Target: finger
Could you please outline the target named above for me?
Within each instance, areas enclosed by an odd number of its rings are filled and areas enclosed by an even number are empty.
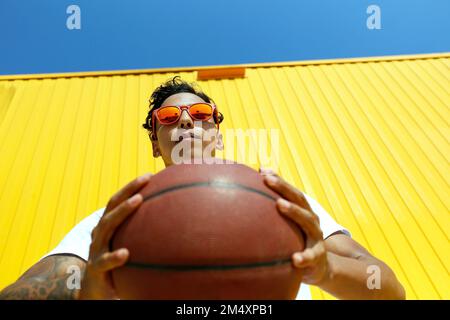
[[[122,203],[106,215],[101,218],[96,229],[95,237],[93,240],[94,250],[102,250],[107,247],[112,236],[114,232],[117,228],[126,218],[132,214],[143,201],[142,195],[138,193],[132,197]]]
[[[152,175],[151,173],[147,173],[130,182],[121,189],[111,197],[109,201],[105,210],[105,213],[108,213],[124,201],[142,189],[142,187],[146,185]]]
[[[301,252],[294,253],[292,256],[292,260],[295,267],[299,268],[303,268],[307,266],[311,263],[312,259],[306,255],[306,249],[303,253]]]
[[[262,166],[259,170],[259,172],[263,175],[277,175],[272,169],[268,168],[262,168]]]
[[[312,211],[310,206],[303,193],[285,181],[280,177],[272,175],[265,175],[264,179],[267,185],[273,190],[279,194],[284,198],[292,202],[293,202],[302,207]]]
[[[308,248],[302,252],[297,252],[293,254],[292,258],[295,266],[301,268],[303,268],[309,266],[314,266],[319,260],[323,258],[324,255],[326,255],[326,250],[325,246],[323,242],[317,242],[313,247],[309,248]]]
[[[316,241],[319,240],[323,240],[323,234],[321,229],[319,223],[317,216],[311,211],[305,209],[293,203],[281,198],[277,199],[277,207],[280,211],[283,214],[292,220],[299,225],[309,238]]]
[[[94,268],[98,272],[106,272],[119,267],[125,264],[128,259],[129,255],[129,251],[124,248],[111,252],[107,252],[101,255],[95,262]]]

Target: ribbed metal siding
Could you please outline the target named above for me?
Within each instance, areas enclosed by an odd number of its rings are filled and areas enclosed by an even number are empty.
[[[449,241],[450,219],[449,121],[450,117],[450,56],[394,61],[380,61],[256,68],[247,69],[246,79],[199,81],[201,88],[214,98],[226,117],[223,128],[280,128],[280,174],[300,189],[317,199],[338,222],[350,229],[354,238],[393,268],[407,290],[407,297],[411,299],[450,298],[450,250]],[[195,80],[195,71],[178,73],[102,76],[0,81],[0,288],[9,284],[46,252],[54,247],[75,224],[94,210],[104,206],[112,194],[132,178],[147,171],[156,172],[164,168],[163,163],[152,158],[149,140],[141,124],[146,117],[148,95],[163,81],[176,74],[187,80]],[[313,296],[320,299],[332,297],[314,287]]]

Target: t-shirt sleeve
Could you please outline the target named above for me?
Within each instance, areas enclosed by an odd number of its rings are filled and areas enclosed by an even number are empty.
[[[320,226],[323,232],[323,237],[325,239],[334,233],[340,231],[347,235],[351,237],[351,233],[345,228],[341,225],[336,222],[332,217],[316,200],[304,193],[305,196],[314,213],[319,217],[320,222]]]
[[[88,260],[90,244],[91,244],[91,235],[92,231],[96,226],[101,218],[104,212],[105,208],[101,208],[85,218],[81,221],[74,227],[71,230],[55,248],[40,259],[42,259],[48,256],[58,254],[70,254],[78,256],[86,261]]]

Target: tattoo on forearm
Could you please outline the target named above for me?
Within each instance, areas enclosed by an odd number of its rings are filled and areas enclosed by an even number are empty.
[[[70,266],[75,264],[80,266],[83,270],[85,265],[80,265],[79,259],[65,256],[53,256],[47,258],[28,271],[17,281],[0,292],[0,299],[9,300],[21,300],[26,299],[41,300],[52,299],[65,300],[74,299],[78,289],[70,289],[67,285],[67,280],[70,275],[66,271]]]

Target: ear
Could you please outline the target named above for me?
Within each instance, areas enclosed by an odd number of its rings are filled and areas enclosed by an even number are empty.
[[[224,149],[223,136],[221,132],[219,130],[216,136],[217,141],[216,142],[215,149],[222,151]]]
[[[149,137],[152,144],[153,156],[155,158],[157,158],[161,156],[161,153],[159,148],[159,144],[154,133],[149,133]]]

